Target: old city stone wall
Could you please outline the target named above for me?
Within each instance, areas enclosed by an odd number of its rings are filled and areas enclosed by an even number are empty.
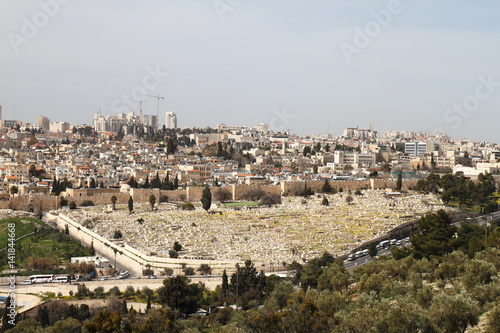
[[[269,194],[276,194],[281,195],[281,190],[280,186],[262,185],[232,185],[232,196],[233,200],[242,200],[247,192],[254,190],[262,190],[268,193]]]
[[[123,204],[128,202],[129,197],[129,193],[123,193],[117,192],[115,193],[106,193],[96,194],[88,196],[71,196],[65,197],[68,201],[68,203],[74,201],[78,207],[84,201],[89,200],[93,202],[95,206],[112,205],[111,198],[112,196],[116,196],[117,200],[116,204]]]
[[[173,190],[169,191],[162,190],[160,193],[162,202],[178,202],[186,200],[187,196],[187,190]]]
[[[200,260],[192,259],[180,259],[166,258],[146,255],[126,244],[118,244],[104,238],[93,232],[82,225],[63,214],[57,214],[47,213],[47,219],[54,224],[62,231],[68,230],[69,235],[88,247],[93,246],[98,255],[108,258],[114,266],[115,259],[118,266],[129,270],[137,274],[141,274],[143,270],[150,266],[157,275],[166,268],[178,268],[183,264],[197,269],[201,263],[209,264],[214,270],[220,271],[224,269],[233,270],[237,261]]]
[[[189,187],[185,190],[164,191],[157,189],[130,189],[130,192],[121,192],[118,190],[107,191],[103,193],[92,191],[74,192],[75,196],[66,196],[68,203],[74,201],[79,207],[84,200],[91,200],[96,206],[111,205],[111,198],[113,195],[117,197],[117,204],[127,204],[130,195],[133,197],[135,203],[148,203],[150,195],[154,195],[157,203],[168,201],[173,202],[181,201],[198,202],[201,200],[202,194],[204,187]],[[279,194],[286,196],[295,195],[299,195],[304,192],[306,186],[314,192],[319,194],[323,185],[323,181],[286,181],[278,185],[233,185],[226,187],[229,192],[232,196],[232,200],[242,200],[244,196],[248,191],[256,189],[261,189],[268,193]],[[43,194],[24,194],[22,195],[16,195],[7,200],[0,200],[0,208],[8,208],[16,210],[21,210],[33,212],[36,214],[60,208],[60,197]],[[362,189],[395,189],[397,180],[393,179],[369,179],[360,181],[346,180],[336,180],[330,181],[330,185],[338,191],[341,187],[344,191],[354,191]],[[409,190],[416,185],[416,180],[403,180],[403,190]]]
[[[186,201],[191,202],[198,202],[201,200],[203,189],[204,191],[204,187],[187,187],[186,192]]]

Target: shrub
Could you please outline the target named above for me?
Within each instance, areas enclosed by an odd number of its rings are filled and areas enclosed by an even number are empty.
[[[80,205],[81,207],[94,206],[94,202],[90,200],[84,200]]]
[[[190,276],[195,275],[195,272],[194,268],[190,267],[185,267],[187,268],[183,268],[185,269],[183,270],[186,276]]]
[[[195,209],[194,205],[190,202],[186,202],[188,203],[184,203],[180,205],[180,208],[183,210],[193,210]]]
[[[120,230],[115,230],[113,236],[114,239],[118,239],[122,238],[123,235],[122,234]]]
[[[259,206],[270,206],[278,204],[281,204],[281,196],[278,194],[266,194],[265,196],[261,198],[259,202]]]
[[[268,194],[263,190],[259,188],[255,188],[257,189],[251,189],[245,192],[241,197],[242,199],[247,200],[254,201],[258,201],[262,198]]]
[[[109,294],[111,295],[120,296],[121,294],[121,293],[120,289],[116,286],[115,286],[111,288],[110,287]]]
[[[75,202],[73,201],[71,202],[70,202],[68,206],[69,206],[69,209],[73,210],[77,208],[77,206]]]
[[[162,271],[163,275],[168,276],[172,276],[174,272],[175,271],[171,268],[165,268],[163,272]]]
[[[94,294],[98,297],[101,297],[104,293],[104,288],[102,286],[98,286],[100,287],[96,287],[94,290]]]
[[[169,250],[169,257],[172,258],[178,258],[178,254],[177,251],[173,250]]]
[[[173,250],[177,252],[181,251],[182,249],[182,245],[177,241],[175,241],[173,245]]]
[[[227,201],[232,199],[232,195],[231,194],[227,189],[223,188],[217,188],[217,189],[214,193],[214,200],[222,202]]]

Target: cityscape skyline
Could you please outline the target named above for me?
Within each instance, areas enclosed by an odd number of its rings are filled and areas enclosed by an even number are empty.
[[[178,116],[178,126],[215,127],[218,123],[255,125],[266,122],[274,131],[289,130],[302,136],[314,133],[329,133],[338,137],[346,127],[368,128],[371,124],[381,132],[394,129],[409,131],[444,132],[451,137],[499,143],[495,125],[500,119],[498,111],[500,72],[495,62],[500,49],[493,41],[499,37],[500,25],[494,15],[500,4],[489,0],[479,5],[461,1],[435,6],[433,2],[385,1],[352,3],[319,1],[312,6],[304,1],[267,3],[261,0],[246,2],[215,1],[201,4],[152,1],[147,4],[90,1],[81,3],[58,0],[46,0],[35,3],[24,1],[7,1],[0,4],[2,25],[0,46],[5,50],[0,56],[0,97],[4,119],[19,119],[33,123],[42,114],[54,121],[66,121],[75,124],[91,124],[92,114],[99,110],[105,115],[115,115],[121,112],[139,112],[141,100],[144,115],[156,115],[159,107],[159,124],[163,124],[166,111],[174,111]]]

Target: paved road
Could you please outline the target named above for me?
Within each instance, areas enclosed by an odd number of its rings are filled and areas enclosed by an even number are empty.
[[[21,313],[34,307],[41,303],[41,299],[38,297],[34,295],[26,294],[26,291],[20,292],[16,290],[15,296],[16,304],[17,307],[21,307],[22,308],[18,310],[18,313]],[[9,294],[3,291],[0,291],[0,296],[5,296],[6,298]]]
[[[477,223],[484,226],[485,224],[490,223],[494,220],[500,219],[500,211],[499,211],[484,215],[468,220],[469,223]],[[344,266],[349,269],[351,269],[365,264],[373,259],[371,256],[367,255],[352,261],[347,261],[349,260],[344,261]],[[378,251],[378,255],[390,254],[390,249],[383,249]],[[452,224],[458,227],[460,224],[460,222],[456,222]],[[408,246],[411,244],[405,242],[403,246]]]
[[[344,260],[344,267],[348,269],[351,269],[365,264],[373,259],[373,257],[372,257],[368,255],[361,257],[351,261],[346,260],[345,262]],[[390,249],[383,249],[378,251],[377,256],[379,256],[391,253]],[[393,245],[398,247],[403,246],[407,246],[408,242],[403,245]]]

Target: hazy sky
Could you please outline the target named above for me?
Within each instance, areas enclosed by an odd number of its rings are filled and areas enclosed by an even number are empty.
[[[492,0],[477,1],[455,0],[440,1],[267,0],[154,0],[149,1],[117,0],[96,1],[92,0],[2,0],[0,4],[0,102],[3,106],[3,119],[16,119],[33,123],[39,115],[45,115],[52,121],[66,121],[72,124],[90,124],[94,112],[99,109],[106,116],[129,110],[139,112],[138,100],[143,99],[144,114],[156,114],[156,98],[143,97],[144,93],[166,97],[160,103],[160,122],[164,121],[165,110],[177,112],[179,126],[214,126],[219,123],[254,126],[261,122],[270,124],[272,129],[282,129],[304,134],[329,132],[338,137],[345,127],[366,127],[372,124],[375,130],[443,131],[455,137],[499,142],[500,106],[500,2]]]

